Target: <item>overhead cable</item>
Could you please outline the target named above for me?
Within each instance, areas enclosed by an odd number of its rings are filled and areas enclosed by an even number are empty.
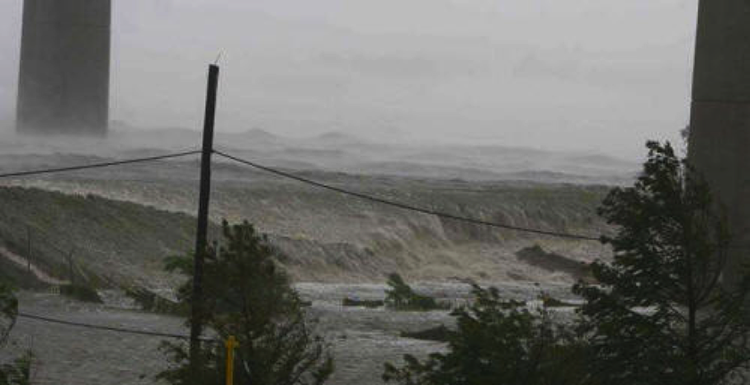
[[[99,168],[147,162],[183,157],[202,153],[200,150],[192,150],[194,151],[189,151],[163,155],[139,158],[97,163],[75,166],[41,169],[36,170],[12,172],[8,173],[1,173],[0,178],[8,178],[30,176],[34,175],[49,174]]]
[[[180,339],[187,339],[191,338],[187,335],[151,331],[130,329],[108,326],[96,325],[64,320],[19,312],[18,317],[49,323],[52,323],[88,329],[101,330],[129,334],[156,337],[162,337]],[[212,339],[204,339],[201,341],[208,342],[216,342]]]

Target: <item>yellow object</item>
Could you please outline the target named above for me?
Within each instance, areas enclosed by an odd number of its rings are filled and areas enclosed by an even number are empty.
[[[226,385],[233,385],[234,365],[234,349],[238,347],[239,344],[235,337],[230,335],[226,341],[225,344],[227,350],[226,359],[227,357],[226,368]]]

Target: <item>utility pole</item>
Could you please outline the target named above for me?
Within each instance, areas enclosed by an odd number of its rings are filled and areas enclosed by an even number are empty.
[[[200,340],[203,329],[205,317],[203,298],[203,270],[207,244],[208,215],[211,185],[211,157],[213,150],[214,127],[219,73],[219,67],[215,65],[209,65],[208,82],[204,123],[201,168],[199,206],[197,224],[196,244],[194,258],[194,273],[191,299],[190,360],[191,368],[196,379],[200,365]]]

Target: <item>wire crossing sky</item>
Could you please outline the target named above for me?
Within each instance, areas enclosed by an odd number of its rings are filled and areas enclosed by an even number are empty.
[[[67,166],[55,168],[51,168],[3,173],[0,173],[0,179],[10,178],[14,178],[39,175],[78,171],[99,168],[104,168],[132,164],[156,161],[183,157],[200,154],[201,150],[193,150],[177,153],[139,158],[112,161],[74,166]]]

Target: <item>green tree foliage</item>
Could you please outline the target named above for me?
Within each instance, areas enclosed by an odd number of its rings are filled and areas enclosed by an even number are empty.
[[[28,352],[16,360],[15,360],[13,364],[6,364],[0,365],[0,385],[31,385],[31,370],[32,354]]]
[[[208,327],[223,340],[233,334],[239,341],[235,377],[235,384],[290,385],[315,385],[324,383],[333,372],[333,361],[322,338],[314,334],[312,321],[305,315],[301,301],[285,273],[276,267],[276,261],[282,254],[269,243],[266,237],[257,233],[253,226],[247,223],[232,226],[223,222],[224,247],[210,247],[204,270],[205,317]],[[202,373],[197,376],[191,374],[186,346],[168,343],[164,346],[174,366],[161,374],[158,377],[176,385],[198,384],[205,385],[224,383],[224,345],[207,343],[202,352]],[[168,269],[192,276],[193,263],[190,257],[176,257],[168,260]],[[190,279],[179,289],[179,300],[189,304],[192,284]]]
[[[14,294],[12,287],[0,281],[0,348],[4,347],[7,342],[9,334],[15,323],[18,313],[18,302]],[[4,364],[0,365],[0,385],[26,385],[30,384],[31,353],[29,352],[19,358],[12,364]]]
[[[613,263],[594,263],[593,274],[600,285],[577,284],[573,290],[586,300],[581,310],[583,331],[591,337],[591,371],[601,378],[604,383],[615,385],[703,385],[722,384],[740,368],[746,367],[749,359],[748,340],[749,323],[743,310],[750,286],[747,277],[737,286],[728,290],[719,282],[726,263],[730,237],[721,209],[713,201],[707,184],[680,159],[669,144],[648,142],[648,158],[641,175],[633,187],[613,189],[598,212],[618,229],[615,236],[604,238],[604,242],[611,245],[615,253]]]
[[[497,288],[484,289],[473,285],[473,303],[467,307],[457,309],[452,314],[457,320],[457,330],[447,334],[448,346],[447,353],[436,353],[421,361],[410,355],[404,355],[405,363],[401,368],[386,362],[383,381],[405,385],[481,385],[492,384],[515,385],[546,385],[591,384],[583,370],[585,351],[575,337],[556,325],[545,308],[537,312],[529,310],[522,302],[502,299]]]
[[[0,282],[0,347],[6,343],[8,335],[15,323],[18,311],[18,302],[13,292],[13,288],[4,282]]]
[[[448,308],[439,303],[433,298],[416,293],[403,279],[399,274],[395,273],[389,274],[386,284],[390,287],[386,292],[386,298],[385,303],[387,307],[398,310],[426,310],[443,309]]]
[[[68,285],[64,285],[60,287],[60,294],[83,302],[100,303],[104,303],[95,288],[89,285],[85,284],[70,284]]]

